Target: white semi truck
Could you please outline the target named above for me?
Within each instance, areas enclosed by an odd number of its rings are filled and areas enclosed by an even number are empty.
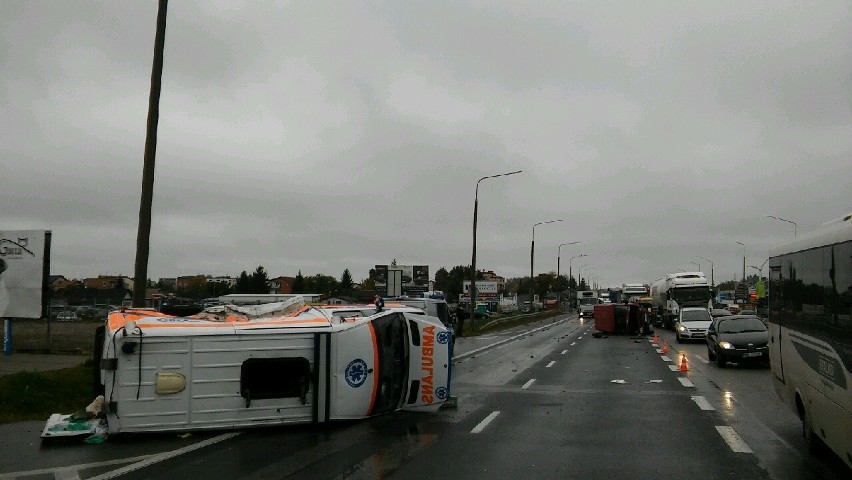
[[[602,302],[595,291],[577,291],[578,313],[579,316],[589,318],[594,316],[594,306]]]
[[[665,275],[651,285],[651,295],[653,307],[655,311],[656,326],[673,329],[680,310],[685,307],[695,307],[712,308],[712,294],[710,284],[702,272],[679,272]]]

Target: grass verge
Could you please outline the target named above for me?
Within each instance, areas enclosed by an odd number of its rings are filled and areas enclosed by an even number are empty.
[[[53,413],[70,414],[84,409],[95,398],[92,394],[92,365],[90,360],[84,364],[74,367],[42,372],[22,372],[0,376],[0,424],[30,420],[46,420]]]

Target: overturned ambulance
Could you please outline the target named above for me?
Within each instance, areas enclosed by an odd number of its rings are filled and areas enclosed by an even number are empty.
[[[109,433],[206,430],[358,419],[398,410],[436,411],[449,397],[453,333],[437,318],[426,315],[421,309],[401,306],[377,312],[373,306],[331,307],[310,307],[298,297],[286,302],[247,307],[227,305],[209,308],[194,316],[172,316],[146,309],[124,309],[111,312],[95,343],[99,346],[97,382],[103,396]]]

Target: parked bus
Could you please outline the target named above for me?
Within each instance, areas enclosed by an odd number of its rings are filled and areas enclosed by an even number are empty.
[[[811,234],[770,251],[769,265],[770,273],[768,324],[770,335],[770,359],[772,376],[778,396],[796,412],[802,421],[803,433],[812,451],[828,446],[852,469],[852,359],[852,213],[840,219],[827,223]]]

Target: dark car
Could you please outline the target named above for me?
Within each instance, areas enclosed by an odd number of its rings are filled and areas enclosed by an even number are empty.
[[[768,348],[769,334],[765,325],[757,316],[749,315],[720,316],[713,320],[708,330],[706,339],[709,360],[715,361],[719,367],[724,367],[727,362],[740,363],[748,361],[769,361],[769,353]]]
[[[722,308],[713,308],[710,312],[712,317],[715,319],[715,318],[723,316],[730,316],[734,314],[729,311],[729,310]]]

